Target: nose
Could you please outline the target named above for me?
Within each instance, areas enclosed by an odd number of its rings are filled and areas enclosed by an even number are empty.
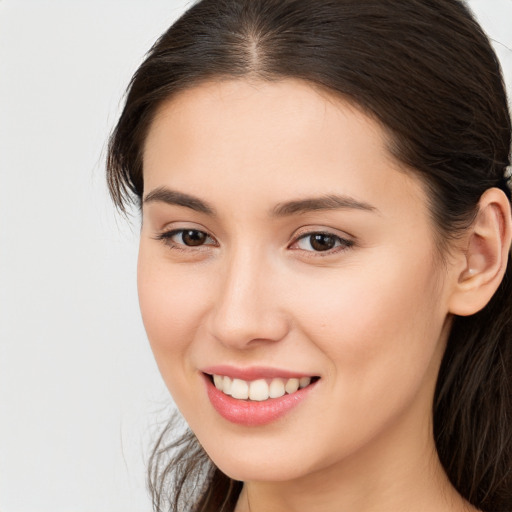
[[[289,323],[285,305],[280,303],[279,282],[279,273],[267,260],[255,251],[246,248],[227,260],[217,278],[217,286],[210,318],[210,332],[218,341],[227,347],[239,349],[245,349],[267,343],[276,342],[284,338],[289,331]]]

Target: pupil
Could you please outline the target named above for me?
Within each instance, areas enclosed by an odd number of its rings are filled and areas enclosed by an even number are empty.
[[[201,245],[205,242],[206,238],[206,234],[200,231],[194,230],[188,230],[183,232],[182,239],[185,245],[192,246],[197,246]]]
[[[325,251],[331,249],[335,246],[335,240],[332,236],[325,234],[315,234],[310,236],[310,240],[311,246],[317,251]]]

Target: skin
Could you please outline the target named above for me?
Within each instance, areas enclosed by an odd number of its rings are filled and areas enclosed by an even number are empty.
[[[216,465],[231,477],[245,482],[236,512],[287,512],[313,510],[320,512],[423,511],[430,512],[473,510],[448,483],[437,456],[432,435],[431,407],[437,374],[447,339],[453,310],[466,304],[468,310],[480,306],[467,304],[467,296],[482,266],[489,270],[488,258],[477,254],[477,271],[468,269],[468,252],[461,251],[441,262],[423,185],[411,172],[406,172],[387,150],[385,132],[377,123],[346,102],[294,79],[271,83],[230,80],[203,84],[182,92],[161,106],[149,130],[144,151],[144,198],[163,187],[195,197],[211,207],[213,214],[155,199],[144,201],[138,272],[139,297],[143,319],[159,369],[179,409]],[[220,363],[243,368],[254,366],[275,367],[321,377],[307,398],[279,420],[259,427],[238,426],[222,418],[209,402],[200,368]],[[274,215],[270,212],[284,202],[340,194],[364,203],[372,209],[347,207]],[[502,224],[493,234],[510,239],[510,229],[492,195],[480,222],[485,226]],[[188,247],[180,234],[161,240],[161,235],[175,229],[194,229],[208,234],[203,245]],[[334,249],[315,253],[305,233],[328,232],[337,237]]]

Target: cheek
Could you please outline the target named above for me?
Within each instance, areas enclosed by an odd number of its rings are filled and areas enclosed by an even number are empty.
[[[137,277],[139,301],[143,321],[149,341],[157,363],[164,378],[169,387],[168,375],[176,376],[184,373],[175,371],[180,365],[184,371],[189,370],[185,367],[188,360],[185,356],[200,322],[202,307],[206,302],[207,287],[201,284],[200,278],[186,274],[179,265],[172,265],[160,256],[155,255],[141,243],[139,253]]]
[[[403,399],[419,388],[425,378],[434,379],[437,366],[437,351],[445,316],[439,290],[435,278],[435,265],[418,254],[415,258],[401,259],[394,254],[380,253],[379,259],[370,264],[325,276],[323,281],[316,278],[315,283],[306,281],[304,291],[294,294],[301,331],[330,359],[330,371],[327,379],[339,389],[344,389],[343,397],[356,398],[351,402],[377,406],[394,399]],[[393,397],[386,397],[391,389],[396,393]]]
[[[137,279],[140,308],[145,328],[158,368],[174,402],[185,417],[191,420],[194,430],[200,430],[201,425],[208,424],[209,418],[205,416],[207,408],[204,403],[199,408],[197,397],[205,398],[203,381],[197,378],[197,370],[193,364],[194,341],[201,337],[196,333],[204,323],[204,316],[212,299],[210,278],[207,272],[187,269],[183,266],[172,264],[161,256],[161,252],[145,247],[142,241],[139,252]]]

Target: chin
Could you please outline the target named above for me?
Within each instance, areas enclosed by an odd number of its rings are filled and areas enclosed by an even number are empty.
[[[219,439],[207,439],[203,447],[213,462],[224,474],[237,481],[280,482],[297,480],[333,464],[335,460],[331,449],[326,454],[324,449],[313,443],[308,446],[304,440],[299,441],[295,435],[293,443],[287,443],[285,439],[263,439],[254,433],[247,433],[240,440],[232,436],[224,442],[215,442]]]
[[[225,474],[234,480],[241,481],[278,482],[295,480],[305,475],[306,468],[295,462],[285,461],[271,457],[262,461],[260,457],[254,458],[248,456],[244,458],[223,458],[219,460],[212,459],[217,467]]]

